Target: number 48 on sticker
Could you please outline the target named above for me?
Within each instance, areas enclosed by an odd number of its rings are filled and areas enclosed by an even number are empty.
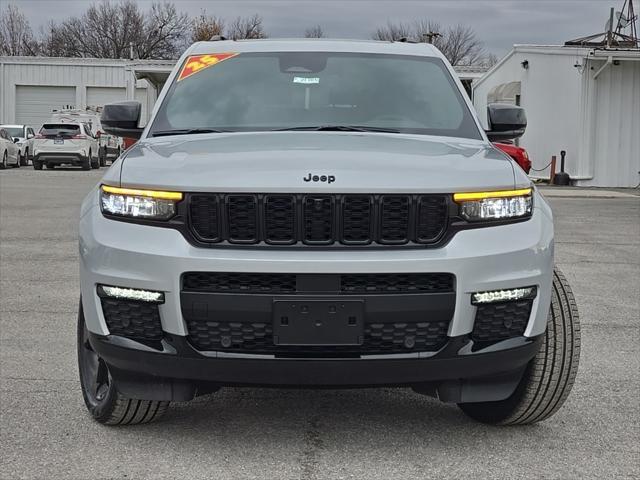
[[[235,53],[218,53],[216,54],[210,54],[189,56],[186,61],[178,77],[178,82],[206,68],[213,66],[222,61],[235,56],[239,54]]]

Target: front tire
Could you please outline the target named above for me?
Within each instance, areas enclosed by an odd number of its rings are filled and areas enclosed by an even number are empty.
[[[79,373],[82,392],[85,404],[89,412],[97,422],[107,425],[131,425],[148,423],[161,417],[166,411],[170,402],[166,401],[136,400],[126,397],[117,390],[109,372],[107,365],[93,349],[90,343],[83,313],[82,303],[80,303],[77,326],[77,340]]]
[[[7,167],[7,163],[8,155],[7,151],[5,151],[2,158],[2,162],[0,164],[0,169],[6,169]]]
[[[19,165],[22,166],[28,166],[28,149],[26,149],[24,155],[19,157]]]
[[[499,425],[514,425],[531,424],[547,419],[557,412],[567,399],[576,378],[580,353],[580,325],[578,311],[573,293],[564,275],[556,268],[553,275],[552,298],[546,331],[539,351],[526,368],[524,375],[514,393],[503,401],[459,404],[460,408],[469,416],[483,423]]]

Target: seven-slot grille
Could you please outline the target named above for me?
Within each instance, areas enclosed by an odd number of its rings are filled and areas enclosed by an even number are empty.
[[[435,244],[442,238],[448,223],[447,195],[391,195],[255,194],[207,194],[193,193],[188,196],[189,229],[198,241],[205,243],[288,245],[300,244],[322,246],[337,244],[348,245],[390,245]]]

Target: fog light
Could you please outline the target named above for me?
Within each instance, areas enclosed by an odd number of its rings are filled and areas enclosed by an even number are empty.
[[[137,289],[126,288],[113,286],[99,285],[98,288],[98,295],[106,297],[137,301],[153,303],[164,303],[164,293],[161,292]]]
[[[510,301],[535,298],[537,290],[535,286],[527,287],[505,290],[501,290],[473,293],[471,303],[475,305],[499,302]]]

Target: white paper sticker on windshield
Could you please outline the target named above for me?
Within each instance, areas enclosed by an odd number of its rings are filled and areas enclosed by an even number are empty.
[[[295,76],[293,80],[293,83],[306,84],[319,84],[319,78],[317,77],[299,77]]]

